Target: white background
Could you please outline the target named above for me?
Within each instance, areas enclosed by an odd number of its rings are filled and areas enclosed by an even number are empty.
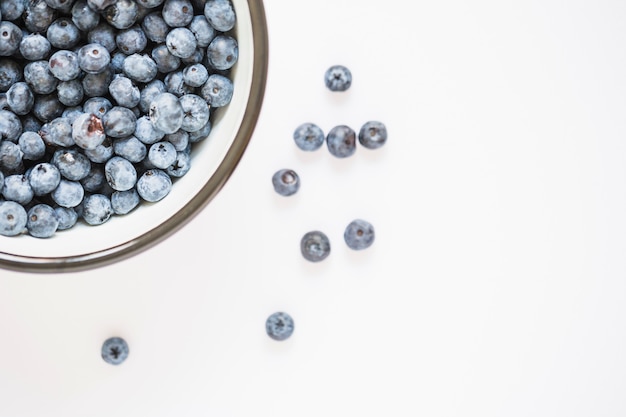
[[[159,245],[131,259],[90,272],[44,276],[2,271],[0,275],[0,417],[201,416],[622,416],[626,415],[626,220],[626,3],[620,0],[434,1],[415,2],[350,0],[266,1],[271,50],[267,95],[255,134],[236,172],[214,201],[182,230]],[[300,122],[313,121],[326,130],[343,123],[357,130],[367,120],[382,120],[390,131],[387,146],[373,152],[360,147],[352,158],[335,160],[325,149],[306,154],[295,147],[291,135]],[[306,262],[299,254],[299,237],[313,229],[325,230],[331,240],[332,255],[319,265]],[[342,241],[343,228],[356,217],[371,221],[377,230],[376,243],[367,251],[351,252]],[[264,334],[264,318],[279,309],[291,313],[297,325],[293,338],[278,344]],[[126,338],[132,353],[120,367],[109,366],[98,357],[101,343],[113,334]],[[337,62],[348,66],[355,76],[351,90],[335,95],[324,88],[323,71]],[[278,168],[293,168],[301,175],[302,189],[288,199],[273,193],[270,178]]]

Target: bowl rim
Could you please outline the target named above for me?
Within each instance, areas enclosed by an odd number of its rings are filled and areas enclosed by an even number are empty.
[[[219,192],[235,170],[247,147],[256,126],[264,98],[268,69],[268,52],[269,46],[267,26],[263,0],[247,0],[251,23],[253,55],[252,73],[250,91],[241,123],[233,141],[226,154],[211,178],[205,183],[197,194],[171,217],[151,230],[131,240],[109,248],[88,253],[62,257],[48,257],[17,255],[0,250],[0,268],[21,272],[52,273],[75,272],[88,270],[118,262],[131,257],[158,244],[176,232],[197,215]]]

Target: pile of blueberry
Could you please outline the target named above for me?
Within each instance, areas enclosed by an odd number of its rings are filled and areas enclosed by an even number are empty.
[[[230,103],[233,92],[230,70],[238,60],[238,43],[231,33],[237,19],[231,0],[1,0],[0,5],[0,235],[13,236],[25,233],[41,238],[53,236],[57,230],[69,229],[81,220],[90,225],[103,224],[112,216],[127,214],[142,202],[157,202],[169,194],[173,181],[190,170],[192,147],[211,132],[213,111]]]
[[[326,142],[329,153],[338,158],[346,158],[353,155],[356,151],[357,134],[353,129],[345,125],[340,125],[332,128],[326,136],[321,128],[316,124],[308,122],[302,124],[296,128],[293,134],[293,138],[297,147],[304,151],[316,151]],[[326,234],[320,231],[312,231],[305,234],[301,240],[301,252],[304,258],[312,262],[318,262],[327,258],[330,253],[330,242]],[[373,243],[375,236],[374,227],[368,222],[361,219],[356,219],[347,226],[344,232],[344,239],[349,248],[356,250],[366,249]],[[385,125],[378,121],[369,121],[363,124],[358,134],[358,141],[364,148],[372,150],[382,147],[387,142],[387,130]],[[296,193],[300,187],[300,179],[297,173],[291,169],[280,169],[272,176],[272,183],[275,191],[282,196],[290,196]],[[327,70],[324,77],[326,87],[332,91],[341,92],[348,90],[352,83],[352,75],[347,67],[340,65],[334,65]]]

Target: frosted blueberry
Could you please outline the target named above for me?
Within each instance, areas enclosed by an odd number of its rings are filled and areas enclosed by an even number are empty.
[[[41,60],[29,63],[24,67],[24,79],[31,88],[34,93],[39,94],[49,94],[55,91],[58,81],[53,75],[49,67],[48,61]]]
[[[31,187],[35,195],[40,196],[50,193],[57,188],[61,180],[61,175],[57,167],[47,162],[43,162],[34,166],[28,173],[28,179]]]
[[[70,49],[77,45],[80,40],[81,34],[79,30],[71,19],[63,17],[56,20],[47,28],[47,39],[53,47],[60,49]]]
[[[115,138],[121,138],[129,136],[135,132],[137,119],[134,113],[130,109],[116,105],[103,116],[102,121],[106,135]]]
[[[138,26],[134,26],[130,28],[119,32],[116,37],[116,43],[118,48],[126,54],[129,55],[143,51],[147,45],[147,38],[145,34],[142,29]]]
[[[136,189],[141,198],[149,202],[155,202],[160,200],[167,196],[171,190],[172,184],[171,179],[168,174],[161,170],[157,169],[149,169],[141,176],[137,182]]]
[[[28,211],[27,220],[27,229],[29,234],[34,237],[41,238],[48,238],[54,235],[57,230],[59,221],[54,209],[48,205],[44,204],[37,204]]]
[[[118,0],[113,4],[105,9],[105,18],[110,25],[118,29],[126,29],[131,27],[138,20],[138,5],[132,0]]]
[[[327,236],[322,231],[312,231],[307,233],[302,237],[300,245],[302,255],[307,260],[313,262],[319,262],[325,259],[329,256],[331,248],[330,247],[330,242]]]
[[[50,71],[54,77],[61,81],[69,81],[77,78],[81,73],[81,69],[79,66],[78,56],[74,52],[66,50],[61,50],[54,53],[49,60],[49,65]]]
[[[57,86],[57,96],[59,101],[64,105],[69,107],[78,106],[82,101],[84,96],[84,92],[81,81],[75,79],[73,80],[60,82]]]
[[[88,32],[87,38],[89,43],[94,43],[99,44],[105,47],[108,52],[113,52],[117,46],[115,40],[116,30],[105,22],[100,22],[98,25]]]
[[[152,166],[156,168],[162,169],[166,169],[176,161],[177,152],[173,145],[169,142],[163,141],[162,142],[158,142],[150,146],[148,153],[148,159]]]
[[[174,28],[187,26],[192,20],[194,16],[193,13],[193,7],[190,1],[186,0],[165,0],[162,11],[162,16],[168,26]]]
[[[110,62],[110,55],[108,50],[100,44],[96,43],[91,43],[80,48],[78,52],[78,62],[81,69],[85,72],[91,74],[96,74],[100,73],[107,68]]]
[[[176,151],[182,151],[188,147],[189,141],[189,134],[182,129],[174,133],[165,136],[165,140],[173,145]]]
[[[167,168],[166,172],[172,177],[178,178],[183,176],[190,170],[191,166],[191,159],[188,153],[182,151],[177,152],[176,160]]]
[[[34,33],[44,33],[56,18],[57,12],[46,4],[45,0],[30,0],[24,2],[26,6],[26,9],[22,17],[27,30]],[[7,0],[3,0],[0,3],[3,3]]]
[[[144,17],[141,26],[147,38],[156,43],[161,43],[165,42],[166,36],[169,30],[169,27],[164,20],[159,12],[153,12]]]
[[[91,30],[97,26],[100,20],[100,16],[97,11],[88,6],[87,1],[83,0],[79,0],[74,3],[71,11],[72,19],[73,23],[82,31],[87,32]]]
[[[108,183],[115,191],[127,191],[134,187],[137,180],[137,173],[131,162],[119,156],[114,156],[105,163],[105,176]]]
[[[298,174],[294,171],[290,169],[281,169],[276,172],[272,177],[272,183],[275,191],[279,194],[283,196],[290,196],[294,194],[299,190],[300,186],[300,180]]]
[[[112,140],[110,138],[106,137],[104,141],[94,149],[86,149],[83,151],[90,161],[99,164],[105,163],[107,161],[114,155],[112,144]]]
[[[318,149],[323,145],[325,138],[323,131],[320,127],[313,123],[303,123],[294,130],[293,138],[299,149],[306,151],[314,151]]]
[[[207,60],[210,66],[218,70],[226,70],[231,68],[238,60],[238,45],[236,40],[230,36],[220,35],[213,39],[207,49]]]
[[[112,208],[115,214],[122,215],[127,214],[140,204],[140,199],[139,195],[135,189],[131,189],[126,191],[115,191],[111,196],[111,202]]]
[[[230,103],[233,95],[233,82],[228,78],[219,74],[211,74],[206,83],[202,86],[200,94],[207,102],[212,107],[223,107]]]
[[[217,30],[222,32],[226,32],[232,29],[235,25],[236,17],[233,7],[230,0],[207,0],[204,9],[204,14],[211,26]]]
[[[7,98],[7,103],[13,112],[18,115],[25,115],[30,112],[30,111],[34,105],[34,95],[27,83],[23,82],[18,82],[9,89],[6,96]]]
[[[16,114],[11,111],[7,110],[0,110],[0,140],[3,139],[14,142],[17,141],[22,132],[22,126],[21,122],[19,118]]]
[[[340,65],[331,66],[325,73],[324,78],[326,87],[332,91],[336,92],[340,92],[345,91],[350,88],[352,81],[352,75],[350,71],[347,67]]]
[[[197,43],[195,36],[188,28],[178,27],[171,30],[166,37],[166,45],[170,53],[180,58],[186,58],[191,56],[196,51]]]
[[[30,61],[36,61],[45,59],[51,51],[51,44],[45,37],[38,33],[33,33],[23,37],[19,47],[19,51],[24,58]]]
[[[155,61],[146,55],[134,54],[129,56],[124,60],[123,67],[123,72],[132,80],[142,83],[148,83],[156,77],[158,71]]]
[[[2,0],[0,3],[0,13],[3,20],[8,21],[12,21],[17,19],[23,14],[25,10],[25,6],[26,2],[22,0]]]
[[[201,129],[197,131],[189,132],[189,142],[191,143],[195,143],[199,142],[203,140],[208,136],[212,129],[212,125],[210,119]]]
[[[0,142],[0,168],[4,169],[6,173],[18,170],[21,167],[23,159],[23,153],[21,149],[18,144],[13,142],[7,141]]]
[[[189,28],[192,32],[196,38],[198,47],[205,48],[209,45],[211,41],[215,36],[216,34],[214,29],[209,23],[205,16],[199,15],[194,17],[189,25]]]
[[[293,333],[294,329],[294,322],[292,318],[289,314],[282,312],[276,312],[271,315],[267,318],[265,326],[267,335],[274,340],[279,341],[283,341],[290,337]]]
[[[165,133],[156,128],[152,122],[149,116],[141,116],[137,121],[135,130],[134,135],[139,141],[147,145],[151,145],[161,140],[165,135]]]
[[[113,212],[110,199],[106,195],[100,194],[92,194],[84,198],[82,206],[82,218],[90,225],[99,225],[104,223],[109,220]]]
[[[162,73],[167,74],[179,68],[181,62],[180,58],[172,54],[169,50],[166,45],[159,45],[152,50],[151,54],[152,58],[156,64],[158,71]]]
[[[176,96],[170,93],[161,93],[152,100],[149,112],[149,117],[155,128],[166,134],[170,134],[175,132],[181,128],[184,116],[181,104]]]
[[[208,71],[204,65],[198,64],[194,64],[186,67],[183,71],[183,79],[186,84],[193,87],[199,87],[203,85],[208,79],[209,75]]]
[[[23,206],[13,201],[0,201],[0,235],[9,236],[15,236],[20,234],[26,229],[27,217],[27,213]]]
[[[4,178],[4,185],[2,188],[2,194],[6,200],[13,201],[23,205],[30,203],[34,197],[34,193],[26,176],[21,174],[16,174],[12,175],[9,175]]]
[[[70,208],[77,207],[82,202],[84,195],[84,189],[81,183],[76,181],[70,181],[62,179],[57,187],[51,192],[51,197],[55,203],[62,207]]]
[[[135,136],[131,136],[127,138],[117,139],[113,142],[113,149],[115,154],[120,156],[124,158],[133,163],[139,163],[145,158],[147,154],[147,150],[146,145],[139,140]]]
[[[82,84],[84,92],[84,95],[91,98],[96,97],[100,97],[108,94],[108,86],[113,78],[113,72],[112,68],[108,67],[101,72],[97,74],[85,74],[82,80]]]
[[[23,159],[33,161],[35,161],[43,157],[45,153],[45,144],[40,135],[33,131],[26,131],[19,136],[18,144],[23,153]]]
[[[134,85],[130,79],[124,76],[116,76],[109,86],[109,92],[118,105],[123,107],[132,108],[138,105],[140,100],[140,91],[138,87]]]
[[[93,114],[95,116],[100,119],[113,107],[111,102],[107,99],[103,97],[92,97],[84,102],[82,110],[85,113]]]
[[[31,113],[40,120],[45,123],[49,122],[61,116],[64,110],[64,106],[58,99],[57,94],[50,94],[46,95],[40,95],[36,96],[34,105]]]
[[[58,149],[53,155],[52,162],[59,170],[62,176],[67,179],[73,181],[78,181],[87,176],[91,168],[91,164],[88,158],[82,153],[75,149]]]
[[[22,80],[23,74],[21,66],[13,60],[4,58],[5,59],[0,59],[0,92],[5,92],[15,83]]]
[[[77,117],[72,126],[72,137],[76,144],[83,149],[95,149],[98,145],[102,144],[106,137],[101,119],[90,113],[84,113]]]
[[[356,250],[360,250],[368,248],[373,242],[375,238],[375,234],[373,226],[369,222],[360,219],[356,219],[347,226],[344,232],[344,239],[349,248]]]
[[[183,71],[177,71],[168,73],[165,77],[164,81],[167,91],[168,92],[178,97],[193,93],[194,89],[192,86],[185,84],[184,80]]]
[[[184,131],[191,132],[195,132],[200,130],[209,122],[210,112],[208,104],[200,97],[194,94],[186,94],[179,99],[183,112],[183,121],[181,127]]]
[[[101,351],[101,355],[103,360],[107,363],[114,365],[118,365],[124,362],[127,358],[129,354],[129,348],[127,342],[123,339],[119,337],[113,337],[108,339],[103,343]]]
[[[40,130],[39,134],[47,145],[65,147],[72,147],[75,143],[72,137],[72,127],[68,120],[61,117],[58,117],[43,125]]]
[[[367,121],[361,128],[358,135],[358,139],[361,145],[368,149],[375,149],[379,148],[385,144],[387,140],[387,131],[386,127],[382,122],[374,121]]]
[[[326,139],[329,152],[334,156],[338,158],[345,158],[354,154],[356,150],[356,134],[349,126],[341,125],[331,129],[328,134]]]
[[[75,225],[79,216],[73,208],[57,207],[54,209],[58,219],[58,225],[57,230],[65,230],[69,229]]]
[[[9,56],[13,55],[17,51],[18,51],[23,34],[19,27],[13,23],[6,21],[2,21],[0,24],[0,56]]]

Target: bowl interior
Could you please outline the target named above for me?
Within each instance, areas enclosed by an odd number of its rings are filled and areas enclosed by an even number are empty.
[[[107,222],[98,226],[90,226],[81,222],[69,230],[57,232],[52,238],[39,239],[26,235],[11,237],[0,236],[0,265],[9,260],[9,268],[12,262],[45,264],[58,262],[58,258],[65,258],[66,262],[83,261],[87,258],[97,259],[101,255],[110,256],[111,251],[134,245],[143,239],[157,240],[169,231],[163,229],[178,216],[176,223],[181,223],[180,216],[190,216],[207,202],[198,199],[210,199],[212,195],[198,196],[212,182],[224,182],[226,178],[217,178],[218,168],[221,172],[219,176],[230,175],[239,158],[224,161],[227,154],[236,141],[248,141],[249,137],[242,138],[239,132],[247,112],[250,118],[248,104],[251,94],[263,94],[258,92],[251,92],[255,63],[254,37],[250,6],[246,0],[232,0],[237,16],[237,22],[233,31],[239,46],[239,60],[230,72],[234,87],[233,99],[228,106],[218,109],[213,120],[213,127],[208,137],[195,145],[191,155],[191,168],[185,176],[175,180],[170,194],[159,202],[150,204],[144,202],[129,214],[122,216],[114,216]],[[195,209],[188,210],[193,200]],[[160,232],[155,235],[154,230],[159,228]],[[142,246],[147,246],[147,242],[140,242]]]

